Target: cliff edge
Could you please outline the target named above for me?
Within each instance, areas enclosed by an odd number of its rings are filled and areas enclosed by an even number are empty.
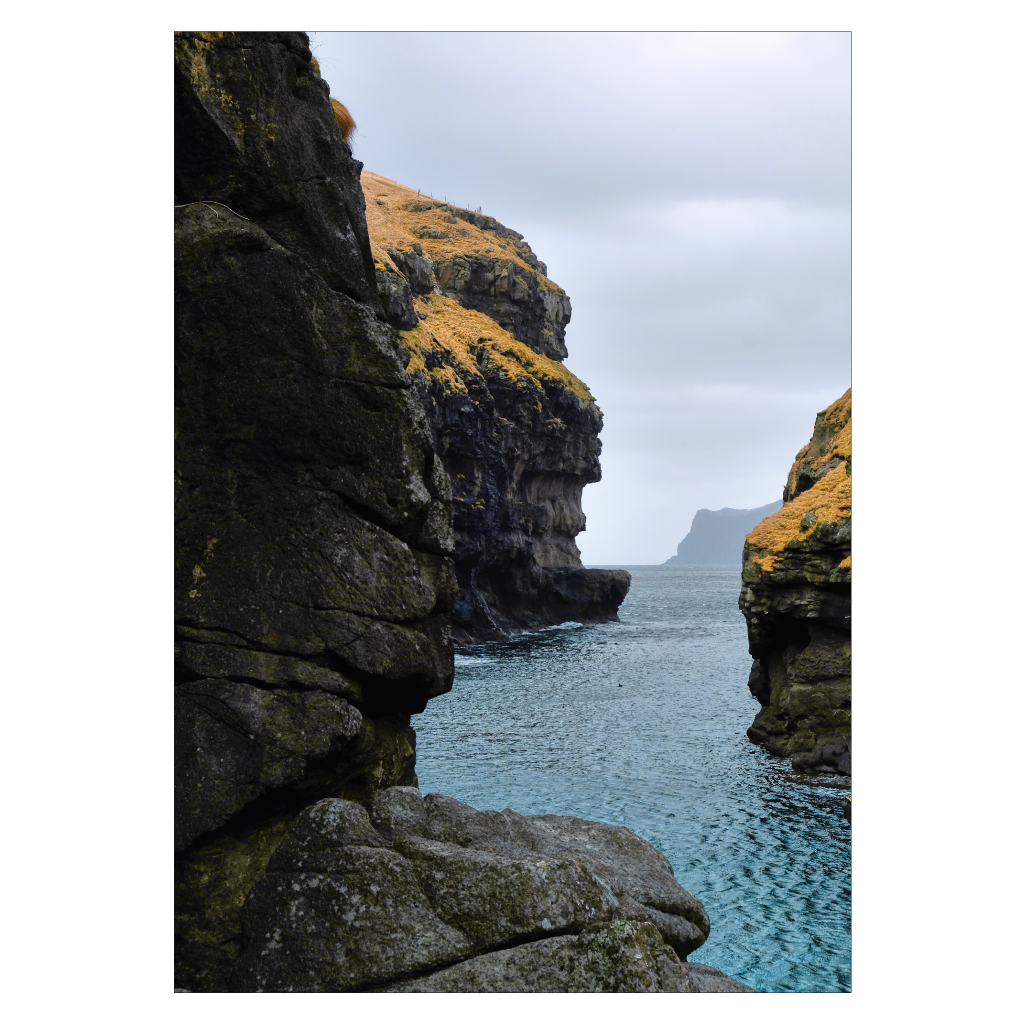
[[[454,656],[450,625],[457,592],[451,489],[423,398],[423,382],[407,369],[414,351],[390,321],[367,231],[360,174],[303,33],[175,33],[175,987],[185,991],[743,991],[746,987],[684,958],[705,941],[710,926],[702,905],[676,882],[666,859],[626,829],[567,818],[476,811],[444,796],[418,794],[411,715],[452,686]],[[508,386],[534,401],[571,402],[572,382],[537,383],[565,368],[508,336],[509,364],[544,359],[528,383],[508,371]]]
[[[791,757],[794,767],[826,773],[851,775],[852,391],[848,391],[817,416],[811,441],[798,452],[784,488],[782,508],[758,524],[747,537],[743,551],[742,586],[739,605],[747,621],[749,650],[754,660],[748,686],[762,706],[748,732],[749,738],[774,753]]]
[[[587,387],[560,362],[567,354],[564,337],[571,313],[568,296],[546,276],[546,268],[520,234],[486,215],[429,198],[388,179],[363,171],[367,223],[381,298],[390,322],[399,329],[407,370],[427,413],[439,454],[451,481],[458,596],[451,620],[456,644],[490,640],[567,621],[612,622],[631,582],[626,571],[584,569],[575,538],[586,526],[581,504],[584,485],[599,480],[602,415]]]

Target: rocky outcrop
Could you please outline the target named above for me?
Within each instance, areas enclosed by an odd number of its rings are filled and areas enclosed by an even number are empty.
[[[418,327],[399,337],[404,274],[391,297],[381,285],[367,233],[359,172],[302,33],[176,33],[175,38],[175,400],[175,988],[180,991],[388,989],[420,984],[442,990],[738,990],[727,977],[679,961],[709,933],[703,907],[674,883],[665,859],[628,831],[582,822],[477,813],[447,798],[418,796],[411,715],[452,686],[454,657],[449,624],[457,593],[450,482],[435,444],[438,422],[427,417],[422,380],[408,372]],[[551,359],[529,372],[522,360],[546,358],[510,339],[516,362],[535,383],[508,384],[532,396],[550,376],[550,402],[593,422],[592,400],[575,395],[571,375]],[[523,485],[536,496],[567,488],[566,463],[589,465],[592,438],[561,444],[555,483]],[[544,536],[554,552],[560,537],[554,526]]]
[[[748,687],[762,706],[747,734],[774,754],[789,756],[796,768],[830,774],[851,775],[851,678],[852,394],[850,390],[817,416],[811,441],[798,453],[786,483],[783,507],[753,529],[744,546],[740,607],[747,620],[749,651],[754,659]]]
[[[755,509],[734,509],[726,507],[718,510],[699,509],[694,516],[690,530],[678,546],[677,554],[666,560],[665,565],[740,565],[746,534],[764,518],[778,510],[784,502],[780,500]]]
[[[414,783],[415,737],[408,717],[451,686],[454,671],[448,619],[456,596],[449,488],[421,403],[401,362],[396,330],[383,320],[366,229],[358,165],[344,142],[303,34],[179,33],[175,38],[175,127],[176,471],[175,520],[175,827],[178,868],[179,981],[187,988],[223,988],[239,936],[238,906],[292,815],[322,796],[364,798],[389,785]]]
[[[393,788],[379,795],[368,807],[338,799],[323,800],[301,814],[255,886],[243,912],[244,951],[236,964],[236,982],[241,991],[751,991],[721,974],[684,964],[685,955],[703,943],[710,927],[702,905],[676,882],[666,858],[624,828],[557,816],[521,816],[509,810],[480,812],[436,793],[424,797],[414,788]]]
[[[426,197],[387,179],[364,171],[368,226],[380,294],[390,322],[400,329],[409,372],[430,419],[438,451],[452,481],[458,598],[452,621],[455,643],[499,639],[513,632],[570,621],[599,622],[614,620],[630,583],[625,570],[585,570],[574,538],[586,527],[580,501],[585,484],[599,480],[601,412],[584,384],[563,366],[565,328],[571,313],[568,296],[546,276],[546,269],[520,235],[485,215]]]

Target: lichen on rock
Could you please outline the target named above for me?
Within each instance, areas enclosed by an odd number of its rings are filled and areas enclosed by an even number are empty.
[[[452,799],[404,787],[383,791],[368,807],[342,800],[324,800],[300,814],[287,837],[274,850],[243,911],[243,950],[234,970],[241,991],[750,991],[721,974],[684,963],[686,955],[704,943],[710,927],[702,905],[676,882],[666,858],[624,828],[551,815],[523,816],[511,811],[478,811]]]
[[[338,130],[326,85],[313,70],[306,37],[300,33],[183,33],[175,34],[175,319],[176,323],[175,580],[176,658],[175,711],[178,980],[187,989],[214,990],[223,985],[231,949],[237,950],[240,906],[266,852],[265,837],[312,801],[331,794],[366,800],[382,787],[415,782],[415,736],[408,717],[451,686],[454,671],[449,619],[455,596],[450,487],[421,404],[403,367],[396,330],[383,320],[365,222],[359,169]]]
[[[762,706],[747,734],[771,752],[790,757],[795,768],[842,775],[851,774],[851,697],[852,394],[850,390],[817,416],[812,439],[798,452],[784,490],[782,508],[762,521],[748,534],[744,550],[740,607],[747,620],[749,650],[755,660],[747,686]]]

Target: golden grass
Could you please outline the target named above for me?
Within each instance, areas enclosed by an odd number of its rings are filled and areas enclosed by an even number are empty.
[[[450,391],[466,393],[463,375],[484,376],[498,372],[518,386],[542,392],[544,384],[556,383],[588,405],[595,401],[584,383],[557,361],[537,353],[511,335],[485,314],[465,308],[454,299],[438,293],[414,297],[414,308],[428,317],[411,330],[400,332],[403,344],[411,350],[408,373],[423,373],[444,383]],[[425,257],[433,261],[463,255],[480,255],[493,260],[507,260],[536,275],[542,288],[562,293],[561,289],[520,257],[511,238],[498,238],[494,231],[485,231],[453,214],[458,207],[430,197],[364,169],[361,180],[366,200],[366,217],[372,253],[377,269],[399,272],[386,252],[391,246],[405,253],[418,243]],[[427,370],[425,354],[431,350],[446,357],[449,364]],[[450,236],[446,239],[420,238],[414,231],[423,226]],[[428,211],[409,211],[407,205],[435,203]]]
[[[431,260],[449,259],[461,254],[477,254],[492,259],[507,259],[535,275],[543,289],[563,292],[560,288],[524,261],[517,251],[512,238],[499,238],[494,231],[486,231],[454,215],[457,205],[427,196],[365,169],[360,177],[366,199],[366,221],[375,257],[391,246],[406,252],[416,243],[421,244],[424,255]],[[414,233],[420,226],[444,233],[448,238],[422,238]],[[418,203],[437,204],[428,210],[412,212],[404,207]]]
[[[777,512],[763,520],[746,537],[751,546],[770,552],[782,553],[789,542],[793,540],[803,541],[809,538],[823,521],[829,521],[835,523],[852,515],[852,481],[843,464],[830,471],[811,488],[784,505]],[[815,515],[814,523],[806,528],[801,529],[801,521],[806,513],[814,511]]]
[[[809,488],[757,525],[746,537],[750,547],[761,551],[750,559],[766,572],[771,572],[779,560],[779,556],[792,541],[807,541],[823,522],[838,522],[852,516],[852,480],[848,471],[852,454],[852,389],[848,389],[842,396],[817,415],[813,439],[799,451],[789,473],[788,488],[792,492],[799,472],[803,469],[819,470],[835,459],[842,460]],[[839,569],[850,569],[853,563],[848,556],[838,565]],[[813,521],[805,523],[805,515]]]
[[[852,414],[852,388],[848,388],[847,391],[821,413],[827,422],[833,423],[837,423],[850,418]]]
[[[833,439],[826,451],[815,460],[814,468],[818,468],[826,463],[833,457],[850,458],[852,453],[852,418]]]
[[[337,124],[345,142],[348,143],[352,133],[356,126],[354,121],[351,115],[345,106],[335,99],[331,97],[331,102]]]
[[[559,362],[537,353],[513,337],[485,314],[461,306],[455,299],[439,294],[416,296],[413,304],[417,312],[426,314],[427,318],[411,330],[399,332],[402,342],[413,353],[407,369],[410,374],[421,372],[444,382],[449,390],[464,393],[467,389],[460,375],[483,376],[482,366],[487,365],[489,374],[497,371],[517,386],[541,391],[544,383],[556,383],[572,393],[583,402],[589,404],[595,401],[584,383]],[[447,355],[454,366],[446,365],[428,371],[425,357],[428,350]]]
[[[852,569],[852,555],[842,560],[836,568],[843,569]]]

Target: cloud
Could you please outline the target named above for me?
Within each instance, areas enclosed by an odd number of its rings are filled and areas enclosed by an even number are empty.
[[[587,564],[660,562],[673,553],[697,507],[757,507],[779,496],[792,458],[810,435],[815,415],[850,384],[850,35],[846,33],[512,33],[340,33],[313,37],[323,74],[358,122],[355,153],[371,170],[464,206],[479,207],[524,235],[572,300],[567,366],[587,382],[605,414],[603,481],[583,491],[589,529],[578,539]]]

